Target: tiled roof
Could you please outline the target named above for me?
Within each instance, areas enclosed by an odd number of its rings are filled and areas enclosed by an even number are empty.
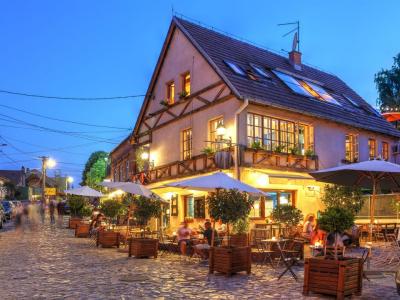
[[[8,179],[11,182],[15,185],[21,184],[23,173],[21,170],[0,170],[0,177]]]
[[[276,107],[337,122],[344,124],[393,136],[400,137],[400,132],[382,117],[376,115],[372,107],[338,77],[303,64],[301,71],[295,69],[289,62],[288,58],[236,39],[230,37],[180,18],[174,17],[175,24],[181,29],[197,48],[214,67],[219,74],[223,77],[240,98],[245,98]],[[295,93],[271,72],[272,80],[265,80],[255,81],[246,76],[237,75],[225,64],[224,59],[233,62],[245,70],[251,69],[250,63],[272,70],[278,69],[319,82],[342,106],[300,95]],[[350,97],[359,107],[352,105],[343,95]]]

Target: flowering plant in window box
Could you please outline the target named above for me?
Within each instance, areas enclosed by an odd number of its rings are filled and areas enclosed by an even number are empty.
[[[201,150],[202,153],[207,155],[208,156],[212,155],[213,153],[214,155],[214,150],[210,147],[206,147]]]
[[[167,107],[170,105],[168,101],[163,99],[162,101],[161,99],[160,103],[159,101],[160,105]]]
[[[294,147],[289,148],[289,153],[293,155],[300,155],[300,149],[296,146]]]
[[[317,157],[315,153],[312,149],[309,149],[305,151],[305,156],[310,158],[315,159]]]
[[[286,146],[284,145],[277,145],[276,147],[275,145],[274,152],[279,153],[281,153],[285,150]]]
[[[188,96],[188,93],[185,91],[181,91],[178,95],[180,99],[182,99]]]
[[[251,144],[251,148],[256,150],[260,150],[263,149],[260,141],[255,141]]]

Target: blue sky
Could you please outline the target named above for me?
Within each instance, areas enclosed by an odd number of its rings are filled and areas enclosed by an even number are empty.
[[[399,27],[400,1],[174,1],[103,1],[97,0],[77,1],[32,1],[14,0],[0,2],[0,90],[6,90],[36,94],[75,97],[101,97],[144,94],[156,62],[172,16],[172,7],[178,12],[220,29],[277,50],[290,49],[291,37],[281,38],[289,28],[277,27],[278,23],[301,20],[301,47],[304,61],[339,76],[371,104],[375,104],[377,94],[372,77],[379,69],[391,67],[393,56],[400,52]],[[17,169],[22,165],[33,168],[41,166],[36,156],[49,155],[61,163],[57,167],[64,174],[73,176],[78,182],[84,164],[92,151],[99,150],[109,151],[128,134],[129,130],[90,127],[70,124],[44,119],[0,106],[0,135],[7,140],[9,145],[1,149],[4,153],[0,153],[0,169]],[[89,102],[54,100],[43,100],[27,97],[14,96],[0,93],[0,104],[31,112],[68,120],[124,128],[133,127],[143,99]],[[72,132],[83,132],[101,142],[74,136],[51,132],[15,127],[31,127],[21,121],[56,130]],[[10,123],[4,115],[14,118]]]

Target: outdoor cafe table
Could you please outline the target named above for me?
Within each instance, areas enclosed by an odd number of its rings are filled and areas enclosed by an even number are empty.
[[[261,240],[261,242],[271,245],[275,243],[277,246],[280,258],[283,262],[286,267],[286,269],[278,276],[278,280],[280,280],[283,275],[288,271],[292,274],[293,278],[297,281],[298,280],[297,276],[293,271],[291,268],[292,266],[287,260],[284,254],[283,249],[284,249],[286,244],[289,240],[290,239],[264,239],[266,240]],[[281,245],[282,243],[283,245],[283,246]]]

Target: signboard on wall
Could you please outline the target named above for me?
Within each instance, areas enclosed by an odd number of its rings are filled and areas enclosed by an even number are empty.
[[[56,188],[45,188],[45,195],[48,196],[55,196],[56,194]]]

